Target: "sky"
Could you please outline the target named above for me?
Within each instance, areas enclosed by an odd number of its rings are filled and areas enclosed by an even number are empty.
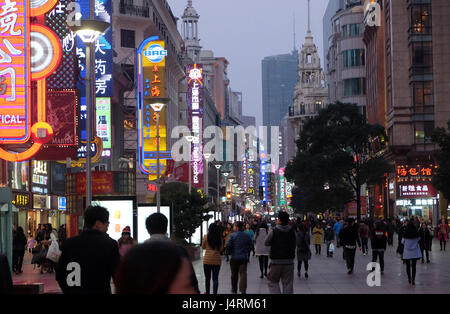
[[[193,0],[193,5],[200,17],[199,24],[199,33],[200,43],[204,50],[212,50],[215,57],[224,57],[231,63],[228,67],[228,75],[232,90],[243,92],[243,115],[256,116],[258,126],[262,124],[262,92],[261,61],[268,56],[289,53],[293,50],[294,40],[294,13],[296,24],[296,48],[300,50],[305,38],[307,27],[307,0],[211,0]],[[322,19],[329,0],[311,0],[311,28],[315,43],[318,47],[321,60],[323,55],[323,32]],[[167,0],[175,16],[180,18],[177,27],[181,30],[181,17],[187,4],[187,0]]]

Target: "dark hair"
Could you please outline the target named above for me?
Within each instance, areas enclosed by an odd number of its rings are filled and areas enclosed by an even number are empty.
[[[220,233],[219,228],[215,223],[211,223],[209,227],[207,237],[207,241],[210,247],[214,250],[220,250],[222,245],[222,237]]]
[[[287,225],[289,222],[289,214],[285,212],[281,211],[280,211],[278,215],[278,219],[280,220],[282,225]]]
[[[414,239],[419,237],[419,233],[414,223],[414,221],[412,218],[408,223],[405,229],[405,231],[403,237],[409,239]]]
[[[96,221],[99,221],[103,223],[107,223],[109,219],[109,213],[106,208],[99,206],[88,206],[86,210],[84,216],[84,220],[85,228],[90,229],[92,229],[96,223]]]
[[[242,221],[239,221],[235,222],[235,227],[236,225],[237,229],[242,231],[243,229],[244,231],[244,223]]]
[[[188,259],[182,248],[170,242],[157,241],[138,245],[130,249],[119,265],[116,277],[116,290],[118,294],[167,294],[181,267],[184,258]]]
[[[16,230],[17,233],[19,234],[23,234],[24,235],[25,234],[23,228],[20,226],[18,226]]]
[[[146,219],[146,225],[147,231],[151,234],[166,234],[167,232],[168,220],[165,215],[164,215],[160,213],[155,213],[151,215]]]

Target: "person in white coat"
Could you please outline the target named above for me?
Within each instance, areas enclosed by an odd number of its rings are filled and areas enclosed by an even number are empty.
[[[259,260],[259,264],[261,273],[260,278],[267,277],[268,262],[270,253],[270,246],[266,246],[264,243],[266,238],[268,234],[268,227],[266,222],[262,222],[260,226],[257,230],[255,237],[255,256],[257,256]]]

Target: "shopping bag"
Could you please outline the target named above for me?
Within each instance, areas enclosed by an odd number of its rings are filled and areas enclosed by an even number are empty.
[[[335,248],[333,243],[332,242],[329,246],[329,250],[328,251],[332,253],[334,252]]]
[[[52,241],[47,253],[46,258],[56,263],[57,263],[62,252],[61,251],[57,242],[58,241]]]

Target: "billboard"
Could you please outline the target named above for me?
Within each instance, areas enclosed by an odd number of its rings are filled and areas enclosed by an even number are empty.
[[[192,186],[196,189],[202,189],[204,185],[203,175],[204,177],[203,152],[203,66],[198,64],[188,65],[187,73],[188,75],[188,97],[189,119],[189,127],[194,138],[191,144],[192,146],[191,152]]]
[[[165,65],[165,58],[167,55],[167,50],[165,50],[165,43],[156,36],[148,38],[142,42],[137,52],[138,96],[138,161],[141,172],[149,175],[149,181],[157,180],[157,131],[156,126],[159,115],[159,134],[160,138],[159,143],[160,172],[161,176],[165,174],[167,166],[167,160],[171,159],[171,154],[167,147],[166,110],[165,106],[159,113],[153,109],[166,98]]]
[[[110,237],[116,241],[120,239],[123,229],[127,226],[129,226],[131,230],[131,235],[133,235],[135,230],[133,220],[134,204],[134,200],[105,200],[93,200],[93,206],[98,205],[103,207],[107,209],[109,213],[109,227],[107,233]]]
[[[102,139],[103,145],[103,149],[111,149],[111,98],[107,97],[105,98],[97,98],[96,103],[96,116],[97,132],[97,136]]]

